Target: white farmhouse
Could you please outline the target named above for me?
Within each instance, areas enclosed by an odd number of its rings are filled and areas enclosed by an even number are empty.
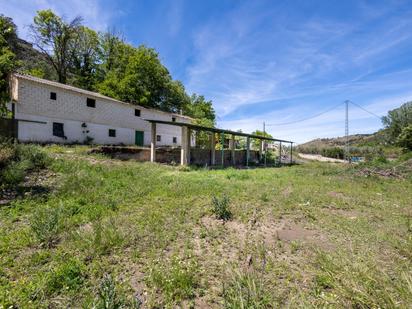
[[[94,92],[55,82],[22,74],[13,74],[11,78],[12,108],[15,117],[18,121],[18,140],[24,142],[83,143],[87,141],[97,144],[106,144],[113,145],[117,144],[147,146],[151,144],[151,124],[143,119],[190,123],[192,118],[178,114],[168,113],[119,101]],[[182,136],[181,127],[163,124],[159,124],[156,131],[156,144],[160,146],[180,146]]]

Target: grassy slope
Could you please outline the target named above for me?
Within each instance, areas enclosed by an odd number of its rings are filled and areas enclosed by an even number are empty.
[[[318,306],[373,308],[412,307],[412,228],[411,217],[412,183],[408,180],[359,177],[342,166],[318,163],[290,167],[247,170],[193,170],[167,166],[115,161],[96,156],[86,156],[81,148],[54,147],[47,150],[57,156],[51,168],[56,174],[52,192],[47,196],[27,197],[0,209],[0,306],[14,305],[22,308],[55,307],[88,307],[104,298],[129,306],[138,299],[143,301],[145,307],[170,306],[177,304],[216,307],[226,306],[234,308],[283,306],[304,307]],[[211,198],[225,195],[229,196],[233,219],[225,224],[215,219],[211,212]],[[107,290],[116,291],[116,296],[110,296]]]

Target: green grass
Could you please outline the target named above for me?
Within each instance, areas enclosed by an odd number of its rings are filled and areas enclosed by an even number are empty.
[[[359,176],[358,172],[342,165],[315,163],[279,168],[240,170],[213,170],[182,168],[148,163],[124,162],[88,154],[88,147],[49,146],[44,150],[53,158],[48,166],[53,175],[48,184],[52,189],[48,195],[28,195],[0,208],[0,307],[38,308],[61,307],[87,308],[153,307],[195,306],[238,308],[306,307],[407,308],[412,307],[412,208],[412,183],[409,178],[385,178],[374,176]],[[309,236],[287,240],[276,233],[279,228],[287,231],[295,226],[300,233],[307,232]],[[230,210],[230,221],[216,219],[215,206],[220,210]],[[228,198],[224,208],[220,207],[224,196]]]

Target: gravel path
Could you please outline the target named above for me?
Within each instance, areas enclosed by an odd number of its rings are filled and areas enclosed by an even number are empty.
[[[337,159],[326,157],[320,155],[310,154],[306,154],[298,153],[299,157],[304,159],[325,162],[343,163],[347,163],[347,161],[341,159]]]

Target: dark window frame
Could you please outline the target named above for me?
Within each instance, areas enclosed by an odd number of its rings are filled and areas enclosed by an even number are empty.
[[[157,142],[161,142],[161,135],[156,135],[156,140]]]
[[[108,132],[108,136],[111,137],[116,137],[116,129],[109,129]]]
[[[64,123],[54,122],[52,123],[53,129],[53,136],[56,136],[64,139],[68,139],[67,138],[64,134]]]
[[[96,108],[96,100],[92,98],[87,98],[86,102],[87,106],[88,107],[92,108]]]
[[[176,117],[172,117],[172,122],[176,122]]]
[[[141,117],[141,110],[139,109],[135,109],[135,116],[137,117]]]
[[[57,93],[55,92],[50,92],[50,100],[57,100]]]
[[[177,142],[177,137],[173,137],[173,144],[176,144]]]

